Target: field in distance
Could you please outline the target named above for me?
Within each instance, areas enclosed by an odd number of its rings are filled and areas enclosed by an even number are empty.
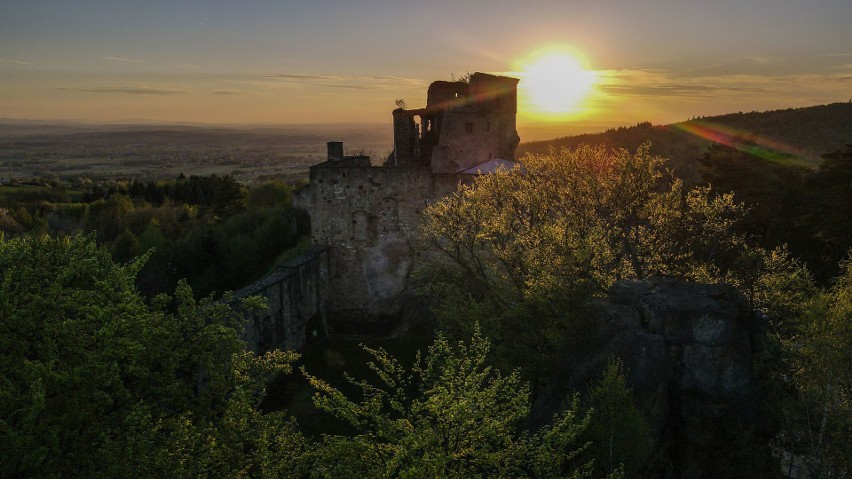
[[[176,177],[182,173],[186,175],[232,175],[240,182],[248,182],[260,177],[275,177],[293,180],[306,177],[309,166],[326,160],[326,141],[343,141],[348,154],[362,153],[372,156],[375,164],[382,164],[392,147],[392,127],[384,124],[339,124],[243,127],[239,126],[117,124],[89,124],[85,123],[9,120],[0,119],[0,181],[33,177],[70,179],[80,177],[103,179],[128,178],[151,180]]]

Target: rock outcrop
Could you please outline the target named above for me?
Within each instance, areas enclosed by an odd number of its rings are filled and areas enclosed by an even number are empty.
[[[731,286],[695,284],[664,278],[640,281],[632,280],[615,283],[606,298],[592,301],[579,325],[579,330],[567,347],[563,358],[554,370],[559,371],[535,403],[532,420],[540,425],[558,411],[563,399],[572,391],[582,391],[599,378],[610,357],[621,358],[627,371],[627,379],[637,406],[646,416],[657,444],[673,462],[679,477],[714,477],[714,471],[725,471],[725,450],[731,446],[731,438],[757,424],[759,415],[756,386],[752,366],[754,355],[751,311],[745,298]]]

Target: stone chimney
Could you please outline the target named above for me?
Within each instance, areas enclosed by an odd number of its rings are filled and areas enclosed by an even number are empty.
[[[335,141],[327,142],[327,157],[328,161],[339,161],[343,159],[343,142]]]

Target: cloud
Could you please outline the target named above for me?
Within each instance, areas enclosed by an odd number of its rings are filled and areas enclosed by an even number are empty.
[[[215,91],[209,92],[214,95],[221,95],[225,96],[230,95],[241,95],[245,93],[243,92],[234,91],[228,90],[219,90]]]
[[[659,85],[604,85],[600,89],[611,94],[637,96],[660,96],[664,97],[681,96],[709,96],[723,92],[754,93],[763,93],[767,91],[764,88],[740,86],[717,86],[697,84],[696,85],[682,84],[663,84]]]
[[[107,56],[103,56],[102,59],[107,61],[127,63],[145,63],[145,61],[143,60],[131,58],[123,57]]]
[[[597,88],[603,94],[597,99],[607,103],[617,103],[625,101],[664,102],[668,99],[679,102],[692,101],[705,103],[712,102],[726,102],[730,104],[779,104],[782,100],[788,104],[828,102],[845,96],[852,77],[848,72],[827,74],[814,73],[777,75],[745,74],[682,76],[677,72],[656,70],[606,70],[597,72],[599,81]]]
[[[756,64],[761,65],[767,65],[770,63],[770,59],[766,57],[757,55],[752,55],[750,56],[746,56],[742,57],[742,60]]]
[[[28,66],[32,66],[35,64],[27,62],[18,60],[15,60],[0,58],[0,63],[4,63],[18,65]]]
[[[263,77],[270,78],[288,79],[297,80],[329,80],[342,78],[338,76],[324,75],[316,75],[294,74],[267,74]]]
[[[696,77],[728,75],[751,72],[759,74],[765,72],[770,68],[778,64],[767,57],[756,55],[741,55],[736,57],[730,58],[717,62],[698,66],[686,69],[679,72],[678,76],[683,77]]]
[[[359,89],[363,90],[385,88],[395,86],[399,87],[414,86],[424,86],[429,83],[422,80],[392,76],[372,75],[333,75],[311,74],[283,73],[265,74],[264,78],[269,78],[308,84],[312,86],[328,88],[349,89]]]
[[[98,87],[94,88],[57,88],[57,90],[68,91],[74,91],[90,93],[103,93],[141,95],[178,95],[185,94],[185,91],[140,87]]]
[[[353,83],[319,83],[315,86],[330,88],[350,89],[361,90],[377,89],[384,88],[386,85],[377,85]]]

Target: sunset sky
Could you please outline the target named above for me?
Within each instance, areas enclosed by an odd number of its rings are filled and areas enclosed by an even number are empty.
[[[29,119],[144,120],[218,123],[282,124],[348,122],[390,122],[395,98],[404,98],[410,107],[423,106],[428,82],[476,71],[508,74],[521,78],[519,125],[547,122],[584,122],[590,124],[668,123],[700,115],[814,105],[852,99],[852,4],[850,0],[568,1],[357,0],[351,1],[83,1],[1,0],[0,5],[0,117]],[[543,113],[526,86],[543,79],[528,71],[546,51],[570,56],[595,79],[566,111]]]

